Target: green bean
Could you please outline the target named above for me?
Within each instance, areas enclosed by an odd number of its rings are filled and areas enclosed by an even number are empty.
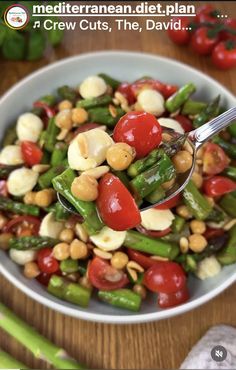
[[[98,294],[99,298],[103,301],[114,306],[124,309],[130,310],[135,312],[139,311],[141,304],[141,296],[129,289],[117,289],[119,290],[107,291],[99,291]]]
[[[192,99],[188,99],[184,104],[181,113],[184,115],[189,115],[193,116],[198,114],[202,112],[203,109],[205,109],[207,104],[203,102],[191,100]]]
[[[0,210],[17,214],[24,214],[36,216],[39,216],[40,212],[40,208],[34,205],[29,205],[12,200],[3,196],[0,196]]]
[[[174,112],[178,110],[189,98],[191,94],[193,94],[196,90],[196,88],[194,84],[193,83],[189,83],[180,88],[177,92],[172,95],[166,100],[165,105],[166,109],[170,112]]]
[[[212,140],[212,141],[220,146],[231,158],[236,159],[236,145],[231,143],[224,140],[220,137],[219,136],[215,136]]]
[[[216,256],[219,262],[223,265],[228,265],[236,262],[236,225],[234,225],[230,231],[229,233],[230,237],[228,242],[225,248],[220,251]]]
[[[116,115],[114,118],[111,114],[108,107],[98,107],[97,108],[93,108],[88,110],[89,116],[90,121],[93,122],[103,124],[109,127],[114,127],[118,121],[125,113],[125,111],[119,107],[116,107]]]
[[[24,236],[26,237],[21,237],[11,238],[9,242],[9,248],[20,250],[26,250],[30,249],[34,250],[38,250],[42,249],[46,247],[52,247],[56,245],[59,241],[56,239],[51,238],[47,237],[35,236]]]
[[[109,95],[105,95],[100,97],[94,98],[84,99],[80,100],[76,103],[76,107],[81,108],[87,109],[99,107],[108,105],[108,104],[112,103],[112,97]]]
[[[118,88],[121,83],[121,82],[113,78],[106,74],[102,73],[98,74],[98,76],[102,78],[107,84],[107,85],[111,86],[115,91]]]
[[[220,95],[219,95],[204,108],[201,113],[199,113],[195,119],[193,121],[193,126],[196,128],[201,126],[215,117],[218,116],[220,108],[219,101],[220,103]]]

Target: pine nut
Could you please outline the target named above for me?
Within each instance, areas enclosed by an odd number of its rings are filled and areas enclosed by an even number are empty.
[[[69,132],[69,130],[67,129],[61,129],[60,133],[57,135],[57,140],[61,141],[65,139],[65,138]]]
[[[137,263],[138,262],[133,261],[129,261],[127,265],[127,267],[135,270],[139,272],[144,272],[144,268]]]
[[[50,165],[46,164],[36,164],[38,165],[34,165],[32,168],[33,171],[37,173],[43,173],[47,171],[50,167]]]
[[[106,252],[98,248],[94,248],[93,250],[94,254],[103,259],[111,260],[110,259],[112,258],[112,254],[108,252]]]
[[[188,249],[189,249],[189,243],[187,238],[185,237],[181,237],[179,243],[181,252],[183,253],[187,253]]]
[[[132,269],[127,266],[126,265],[127,270],[133,281],[137,281],[138,277],[137,272],[136,271]]]
[[[115,118],[117,117],[117,112],[116,107],[110,104],[109,107],[109,111],[112,117]]]
[[[236,219],[233,219],[231,220],[224,225],[223,229],[227,231],[231,229],[236,223]]]
[[[109,172],[110,169],[109,166],[103,165],[105,166],[99,166],[95,168],[90,169],[83,172],[83,174],[85,174],[93,177],[97,179],[98,179],[104,175]]]
[[[78,238],[82,241],[86,243],[88,241],[89,237],[85,229],[82,224],[76,223],[75,228],[75,233]]]
[[[157,261],[168,261],[169,259],[165,257],[157,256],[151,256],[150,258]]]

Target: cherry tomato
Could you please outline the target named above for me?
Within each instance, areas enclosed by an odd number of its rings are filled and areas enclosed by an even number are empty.
[[[191,42],[191,46],[194,51],[201,55],[206,55],[210,54],[214,47],[218,41],[218,37],[214,35],[213,37],[211,34],[212,30],[210,30],[206,27],[199,27],[195,32],[192,37]]]
[[[130,84],[125,82],[118,87],[117,91],[121,93],[127,100],[130,105],[134,103],[136,100],[136,98],[133,92]]]
[[[191,37],[191,33],[187,29],[190,23],[188,18],[184,17],[179,17],[181,18],[174,18],[174,21],[180,21],[181,27],[181,29],[175,30],[176,29],[171,29],[169,28],[167,32],[170,39],[175,43],[179,45],[185,45],[189,43]]]
[[[34,143],[29,141],[22,141],[21,144],[21,150],[23,158],[26,164],[27,164],[30,166],[32,166],[40,163],[42,158],[43,154],[42,150]]]
[[[234,31],[236,31],[236,19],[230,18],[226,18],[228,19],[224,20],[224,25],[228,28],[229,28]],[[234,35],[226,30],[224,30],[220,32],[220,39],[223,40],[232,39],[236,39],[236,35]]]
[[[196,15],[196,21],[199,23],[207,22],[210,23],[216,23],[219,21],[219,17],[216,16],[220,14],[219,11],[214,8],[213,5],[209,4],[207,4],[198,8]]]
[[[98,257],[94,257],[89,265],[88,270],[88,276],[90,281],[92,285],[98,289],[107,290],[113,290],[121,288],[128,284],[129,280],[126,274],[122,270],[118,270],[112,267],[107,261],[102,259]]]
[[[232,69],[230,68],[236,67],[236,40],[226,40],[228,41],[223,41],[217,44],[214,48],[212,54],[212,61],[216,67],[223,70]]]
[[[226,168],[229,163],[229,159],[222,148],[218,145],[214,143],[207,143],[203,156],[203,172],[209,175],[215,175],[220,173]]]
[[[182,289],[174,293],[168,293],[170,294],[164,293],[159,293],[158,296],[158,305],[162,308],[167,308],[176,306],[181,304],[189,300],[189,292],[187,286],[185,285]]]
[[[203,189],[206,195],[210,197],[215,197],[220,196],[233,191],[236,190],[236,182],[235,182],[228,178],[221,176],[215,176],[213,177],[208,179],[204,181],[203,185]]]
[[[165,99],[172,95],[178,90],[178,86],[175,85],[165,84],[157,80],[149,79],[144,79],[146,78],[135,81],[130,87],[133,95],[133,96],[137,97],[137,96],[142,90],[147,89],[151,89],[155,90],[159,92],[163,95]]]
[[[29,235],[38,235],[38,233],[41,221],[36,217],[32,216],[17,216],[9,221],[4,227],[4,232],[11,232],[18,229],[26,230],[30,229],[31,230],[31,234]]]
[[[143,268],[147,269],[157,263],[159,263],[159,261],[157,261],[149,257],[144,253],[142,253],[138,251],[128,248],[127,251],[128,255],[130,258],[132,260],[136,262],[142,266]]]
[[[8,196],[7,181],[3,180],[0,180],[0,196],[8,197],[6,196]]]
[[[71,141],[79,134],[90,130],[92,129],[101,127],[101,125],[96,123],[91,122],[87,122],[89,123],[86,123],[77,128],[73,133],[73,135]]]
[[[177,206],[180,201],[181,197],[181,194],[180,193],[178,194],[169,200],[167,201],[162,204],[155,207],[154,207],[155,209],[164,210],[173,208]]]
[[[39,251],[37,257],[37,261],[39,269],[44,273],[48,274],[52,274],[58,271],[59,269],[59,264],[57,260],[53,257],[52,250],[51,248],[44,248],[40,250]]]
[[[50,118],[54,117],[56,114],[56,113],[55,109],[54,109],[45,103],[44,103],[40,101],[37,101],[32,105],[37,108],[42,108],[44,111],[47,117]]]
[[[145,156],[151,152],[154,148],[158,147],[161,142],[162,138],[162,129],[155,116],[151,114],[146,112],[141,112],[133,111],[127,113],[120,119],[115,127],[113,134],[113,139],[117,142],[124,142],[135,148],[136,152],[136,157],[141,158]]]
[[[173,118],[178,121],[184,130],[185,132],[189,132],[193,130],[193,128],[192,121],[187,117],[183,115],[178,115]]]
[[[144,283],[146,287],[150,290],[154,292],[163,293],[175,293],[180,290],[183,289],[186,283],[186,276],[182,267],[178,264],[174,262],[168,262],[164,262],[156,264],[152,266],[145,272],[144,277]]]
[[[42,272],[41,274],[36,277],[36,278],[40,284],[45,285],[43,286],[48,286],[50,279],[52,275],[53,274],[50,274]],[[61,276],[62,275],[60,270],[56,272],[55,275]]]
[[[170,233],[171,232],[171,228],[168,228],[164,230],[160,231],[151,230],[147,230],[147,229],[140,225],[135,228],[141,233],[145,235],[147,235],[151,237],[158,238],[162,237]]]
[[[115,230],[121,231],[136,227],[137,225],[141,223],[141,218],[139,210],[132,196],[128,190],[119,179],[119,178],[110,173],[108,173],[102,177],[99,183],[99,195],[97,201],[97,205],[99,213],[102,219],[106,225]]]
[[[218,229],[207,227],[207,228],[203,235],[204,235],[204,237],[208,240],[214,237],[218,237],[224,234],[224,229]]]

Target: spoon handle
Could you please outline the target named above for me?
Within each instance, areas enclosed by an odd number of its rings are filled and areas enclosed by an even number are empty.
[[[197,149],[219,132],[225,128],[230,125],[231,122],[235,119],[236,119],[236,107],[233,107],[210,121],[206,123],[202,126],[190,132],[188,136],[192,141],[193,142],[196,149]]]

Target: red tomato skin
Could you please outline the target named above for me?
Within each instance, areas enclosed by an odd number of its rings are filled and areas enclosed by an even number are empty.
[[[136,157],[140,158],[144,157],[151,152],[154,148],[158,147],[161,142],[162,138],[162,129],[160,125],[156,119],[152,114],[145,112],[141,112],[136,111],[132,112],[128,112],[120,119],[115,127],[113,134],[113,138],[115,142],[124,142],[135,148],[136,152]]]
[[[178,121],[184,130],[185,132],[189,132],[193,130],[193,128],[192,121],[187,117],[183,115],[178,115],[173,118]]]
[[[134,250],[130,248],[128,248],[127,251],[128,255],[130,258],[132,260],[136,262],[141,265],[144,269],[147,269],[157,263],[161,263],[160,262],[153,259],[149,257],[145,254],[138,251]]]
[[[219,22],[219,18],[218,18],[216,13],[214,12],[217,12],[215,8],[211,4],[207,4],[198,8],[196,15],[196,21],[199,23],[208,22],[213,24]]]
[[[179,203],[181,199],[181,195],[180,193],[178,194],[169,200],[160,205],[154,207],[155,209],[162,210],[170,209],[176,207]]]
[[[33,226],[31,235],[38,235],[38,233],[40,226],[41,221],[36,217],[32,216],[28,216],[27,215],[23,216],[19,216],[12,219],[4,226],[4,232],[12,232],[13,229],[18,225],[24,223],[22,222],[27,222],[28,224],[32,224]]]
[[[232,39],[236,39],[236,35],[234,35],[231,33],[225,30],[220,32],[220,40],[224,41],[225,40]],[[236,30],[236,19],[232,18],[226,18],[228,19],[224,20],[224,25],[228,28],[233,29],[231,30]]]
[[[208,227],[207,228],[203,235],[204,235],[204,237],[208,240],[214,237],[217,237],[223,235],[225,231],[223,230],[225,229],[216,229]]]
[[[26,164],[27,164],[30,166],[32,166],[40,163],[43,156],[43,153],[41,149],[35,143],[28,141],[22,141],[21,144],[21,149],[23,158]]]
[[[182,267],[176,263],[167,261],[169,262],[163,262],[159,264],[155,264],[146,271],[144,275],[144,285],[150,290],[154,292],[163,293],[175,293],[180,290],[185,286],[186,282],[186,276]]]
[[[54,117],[56,114],[56,113],[55,109],[54,109],[45,103],[44,103],[40,101],[37,101],[32,105],[37,108],[42,108],[45,112],[47,117],[50,118]]]
[[[100,181],[98,189],[99,191],[99,195],[97,199],[97,207],[100,215],[105,224],[114,230],[121,231],[136,227],[138,225],[141,223],[141,218],[139,210],[132,196],[128,190],[118,178],[109,172],[108,174],[104,175]]]
[[[136,99],[136,98],[133,92],[130,84],[125,82],[124,81],[117,89],[117,91],[121,93],[128,101],[128,102],[130,105],[135,103]]]
[[[37,260],[38,266],[41,272],[48,274],[52,274],[57,272],[59,269],[59,265],[58,261],[54,258],[52,254],[53,252],[51,248],[44,248],[38,251]]]
[[[149,79],[140,79],[129,86],[132,92],[132,93],[136,100],[137,95],[144,89],[148,89],[147,88],[155,90],[159,92],[163,95],[165,99],[172,95],[178,90],[178,86],[175,85],[165,84],[157,80]]]
[[[3,180],[0,180],[0,196],[6,197],[8,196],[7,181]]]
[[[220,69],[225,70],[230,69],[236,67],[236,41],[230,40],[226,41],[223,41],[217,44],[214,48],[212,54],[212,61],[215,66]],[[227,48],[227,43],[232,43],[232,48]]]
[[[228,178],[221,176],[214,176],[204,181],[203,185],[203,189],[205,194],[210,197],[215,197],[220,196],[233,191],[236,190],[236,182],[235,182]]]
[[[207,143],[203,156],[203,172],[209,175],[215,175],[220,173],[226,168],[229,163],[229,159],[222,148],[218,145],[214,143]]]
[[[195,32],[192,37],[191,42],[191,46],[193,50],[197,53],[201,55],[206,55],[210,54],[214,47],[218,41],[217,37],[210,38],[208,35],[209,29],[206,27],[199,27]]]
[[[105,290],[110,291],[108,290],[113,290],[122,288],[128,284],[129,280],[127,276],[123,271],[117,270],[110,265],[107,261],[102,259],[98,257],[94,257],[92,261],[90,263],[88,269],[88,276],[90,281],[92,285],[98,289]],[[105,277],[111,276],[118,273],[120,273],[121,278],[117,281],[110,281]]]
[[[162,308],[167,308],[174,307],[178,305],[182,304],[189,300],[189,292],[187,286],[185,285],[182,289],[174,293],[166,294],[168,293],[159,293],[158,296],[158,305]]]
[[[74,132],[72,137],[71,141],[79,134],[90,130],[92,129],[101,127],[101,125],[96,123],[91,122],[87,122],[89,123],[86,123],[77,128]]]
[[[154,238],[159,238],[164,237],[164,236],[169,234],[171,232],[171,228],[167,228],[167,229],[161,231],[149,230],[148,230],[141,225],[140,225],[136,227],[137,231],[138,231],[143,234],[146,235],[147,235]]]
[[[168,33],[169,38],[175,43],[179,45],[185,45],[189,43],[191,36],[190,32],[187,30],[186,29],[189,25],[189,19],[185,17],[178,17],[180,18],[175,18],[173,19],[175,22],[180,20],[181,25],[181,29],[179,30],[172,29],[168,29],[167,33]]]

